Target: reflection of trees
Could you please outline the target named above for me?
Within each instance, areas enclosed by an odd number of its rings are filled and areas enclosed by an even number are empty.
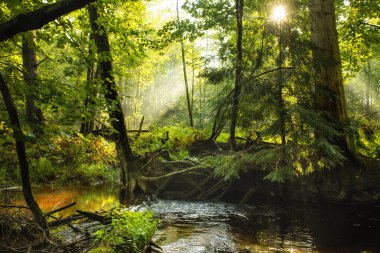
[[[67,216],[75,213],[76,208],[77,209],[89,211],[94,211],[102,209],[108,209],[118,205],[117,188],[111,187],[95,187],[91,188],[75,187],[59,187],[57,188],[46,188],[37,190],[35,195],[36,199],[41,207],[41,209],[47,212],[64,206],[71,203],[76,202],[76,205],[72,207],[57,213],[57,216]],[[15,202],[18,204],[23,204],[23,200],[20,198]]]

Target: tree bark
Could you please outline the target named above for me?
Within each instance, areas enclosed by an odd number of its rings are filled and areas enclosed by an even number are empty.
[[[193,116],[192,105],[189,92],[189,88],[187,74],[185,57],[185,53],[184,44],[182,40],[180,42],[181,47],[182,61],[184,76],[185,88],[186,94],[187,108],[188,110],[190,127],[193,127]],[[179,13],[179,5],[178,0],[177,0],[176,5],[177,17],[177,21],[179,25],[180,20]]]
[[[333,0],[310,0],[310,14],[311,38],[314,67],[316,76],[315,87],[315,105],[316,109],[324,114],[329,122],[333,121],[337,124],[339,132],[344,133],[344,127],[348,122],[344,89],[343,84],[342,70],[336,24],[335,8]],[[334,143],[344,150],[348,150],[348,144],[346,140],[346,134],[335,138]]]
[[[36,105],[37,95],[36,97],[37,89],[37,78],[38,80],[37,67],[38,64],[37,61],[35,39],[34,32],[28,32],[22,35],[22,50],[23,68],[23,72],[24,80],[27,85],[26,92],[26,118],[29,124],[36,134],[41,132],[41,126],[43,123],[43,117],[42,110]]]
[[[91,26],[98,55],[100,59],[98,63],[101,71],[101,76],[102,84],[106,91],[105,98],[107,103],[108,111],[112,126],[117,133],[116,140],[117,151],[121,166],[121,182],[124,187],[130,187],[130,177],[130,173],[134,173],[134,164],[136,160],[129,143],[125,121],[125,120],[119,97],[116,89],[116,85],[114,77],[112,74],[112,60],[109,41],[107,32],[103,25],[101,25],[98,19],[99,17],[98,9],[93,5],[89,5],[88,9]],[[127,163],[128,165],[128,171],[127,168]]]
[[[44,229],[48,228],[47,222],[44,215],[35,199],[33,195],[29,177],[29,169],[27,160],[24,140],[24,136],[18,116],[17,110],[14,103],[9,91],[8,87],[2,75],[0,73],[0,91],[3,97],[4,103],[9,116],[15,140],[16,140],[16,150],[19,162],[23,193],[26,202],[33,214],[35,221]]]
[[[237,148],[235,135],[236,133],[236,129],[238,114],[239,104],[239,100],[241,91],[242,75],[242,48],[243,26],[242,22],[243,16],[243,12],[244,0],[235,0],[236,13],[237,29],[237,41],[236,46],[237,56],[236,60],[235,79],[235,86],[233,96],[233,101],[231,121],[230,132],[230,144],[232,149],[235,150]]]
[[[10,20],[5,22],[0,25],[0,42],[4,41],[20,33],[25,32],[32,30],[39,29],[48,23],[58,18],[59,17],[69,13],[78,9],[80,9],[91,3],[97,0],[61,0],[61,1],[54,3],[46,5],[38,9],[26,14],[21,14],[15,17]]]

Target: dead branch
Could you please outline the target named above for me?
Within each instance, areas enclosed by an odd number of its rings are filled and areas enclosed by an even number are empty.
[[[75,205],[77,203],[75,202],[72,203],[65,206],[49,212],[45,213],[44,216],[51,216],[53,214],[66,209],[71,207]]]

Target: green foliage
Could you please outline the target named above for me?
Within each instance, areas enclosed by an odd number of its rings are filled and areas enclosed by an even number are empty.
[[[32,181],[35,182],[45,184],[53,182],[59,174],[59,169],[55,168],[51,161],[49,160],[45,157],[41,157],[41,158],[32,161],[30,165],[30,176]]]
[[[254,157],[250,154],[245,152],[236,152],[236,153],[225,155],[209,157],[203,162],[208,166],[214,168],[214,172],[216,176],[225,178],[225,180],[236,179],[240,178],[240,175],[246,172],[250,168],[252,167],[254,161]]]
[[[116,183],[118,178],[118,174],[119,172],[117,168],[111,167],[100,162],[93,164],[81,164],[77,169],[71,170],[62,171],[62,177],[60,181],[68,183],[68,182],[73,183],[84,183],[88,184],[111,183]]]
[[[120,211],[112,213],[112,221],[110,225],[101,229],[96,232],[97,239],[100,243],[102,249],[94,252],[124,252],[135,253],[142,252],[144,247],[151,239],[157,229],[158,220],[153,217],[153,213],[149,212],[141,212]],[[115,249],[112,251],[107,251],[107,248]]]
[[[141,136],[132,143],[134,148],[140,155],[144,155],[147,152],[152,152],[162,150],[168,150],[172,158],[178,159],[182,159],[188,156],[188,152],[187,148],[195,142],[195,138],[201,136],[201,132],[192,128],[187,127],[177,124],[178,125],[159,127],[154,127],[150,134],[145,134]],[[167,133],[169,133],[169,139],[167,139]]]
[[[38,140],[33,137],[29,137],[26,146],[28,161],[29,159],[31,182],[39,184],[45,184],[58,183],[62,184],[77,183],[91,185],[91,184],[108,183],[116,182],[118,178],[118,162],[116,156],[115,145],[109,142],[100,136],[89,135],[85,136],[78,134],[73,136],[61,133],[60,135],[54,135],[50,133],[50,137],[46,136]],[[14,181],[19,179],[18,171],[18,162],[15,150],[15,144],[11,134],[0,136],[0,154],[1,160],[0,169],[5,178],[9,181]]]

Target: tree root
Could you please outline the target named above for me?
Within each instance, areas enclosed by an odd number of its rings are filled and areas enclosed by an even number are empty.
[[[177,171],[172,172],[161,176],[148,177],[144,176],[140,176],[140,180],[147,182],[154,182],[163,180],[176,176],[188,173],[194,171],[198,170],[207,169],[207,167],[203,166],[196,166]]]

